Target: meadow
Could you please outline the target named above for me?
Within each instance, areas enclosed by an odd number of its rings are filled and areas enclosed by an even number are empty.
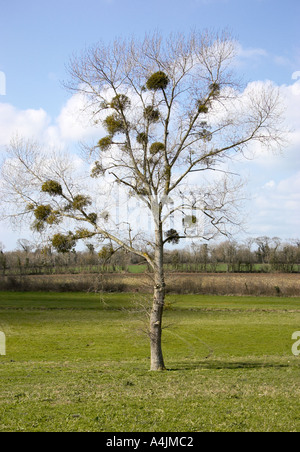
[[[187,295],[168,295],[165,315],[163,337],[167,371],[157,373],[149,372],[149,343],[145,333],[144,308],[150,299],[148,295],[125,293],[103,294],[31,292],[0,292],[0,330],[6,333],[7,345],[6,356],[0,356],[0,432],[68,432],[72,431],[119,432],[218,432],[226,431],[243,432],[263,431],[278,432],[295,432],[300,430],[300,360],[291,353],[293,331],[300,331],[300,298]]]

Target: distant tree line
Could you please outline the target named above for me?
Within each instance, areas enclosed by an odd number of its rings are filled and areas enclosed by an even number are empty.
[[[229,272],[233,273],[246,272],[252,273],[257,272],[276,272],[291,273],[300,271],[300,240],[295,240],[283,241],[278,238],[265,237],[251,238],[242,243],[234,241],[225,241],[220,243],[195,245],[190,246],[188,249],[172,251],[169,255],[169,262],[177,269],[184,268],[188,271],[213,272]]]
[[[166,252],[165,266],[167,271],[188,272],[228,272],[232,273],[245,272],[251,273],[264,272],[278,272],[287,273],[300,272],[300,240],[293,239],[286,241],[276,238],[265,237],[250,238],[242,243],[234,241],[226,241],[218,243],[193,244],[183,249],[174,249],[170,247]],[[115,249],[109,245],[97,247],[92,243],[87,243],[84,250],[73,250],[63,253],[58,253],[50,246],[35,246],[27,240],[20,239],[16,251],[5,251],[4,245],[0,243],[0,276],[13,275],[56,274],[81,273],[116,272],[141,272],[149,270],[146,262],[140,257],[120,249]]]

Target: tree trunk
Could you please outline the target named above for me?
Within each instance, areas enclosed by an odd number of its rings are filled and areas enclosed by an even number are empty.
[[[162,321],[165,298],[165,283],[163,261],[164,250],[163,241],[162,224],[156,232],[155,252],[154,287],[154,296],[152,309],[150,319],[150,333],[151,355],[151,371],[158,371],[165,370],[165,368],[162,350]]]

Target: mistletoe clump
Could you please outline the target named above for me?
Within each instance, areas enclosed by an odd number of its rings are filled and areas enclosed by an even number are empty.
[[[220,95],[220,92],[221,88],[219,83],[215,82],[213,83],[209,86],[210,91],[210,95],[213,97],[216,97]]]
[[[42,186],[42,192],[45,192],[51,195],[52,196],[62,195],[62,193],[63,193],[61,184],[53,180],[47,180]]]
[[[74,197],[70,207],[75,210],[81,210],[86,207],[90,205],[91,205],[91,199],[87,196],[82,195],[78,195]]]
[[[35,218],[39,221],[46,221],[52,212],[52,209],[50,205],[41,205],[37,207],[36,208],[34,211]]]
[[[146,133],[142,132],[137,135],[136,139],[138,143],[143,145],[147,145],[148,141],[148,135]]]
[[[175,229],[169,229],[165,234],[166,238],[166,242],[172,244],[178,244],[180,240],[180,237],[178,233]]]
[[[146,83],[146,86],[148,90],[156,91],[158,90],[162,90],[166,89],[170,81],[167,75],[162,71],[158,71],[150,76]]]
[[[93,212],[94,213],[90,213],[87,217],[88,221],[94,225],[96,225],[98,217],[98,215],[97,214]]]
[[[98,253],[99,258],[105,260],[109,260],[112,256],[114,254],[114,250],[112,246],[103,246],[101,250]]]
[[[149,122],[153,123],[158,122],[160,117],[160,113],[158,109],[156,109],[152,106],[147,106],[144,111],[144,118],[148,120]]]
[[[209,110],[209,109],[206,102],[204,102],[201,100],[199,100],[197,104],[198,112],[200,113],[207,114]]]
[[[50,225],[57,224],[60,222],[60,216],[58,211],[54,211],[50,205],[39,205],[34,209],[30,208],[29,210],[33,210],[34,216],[35,216],[35,220],[32,226],[33,229],[39,232],[40,232],[45,229],[46,224]]]
[[[150,153],[151,155],[155,155],[165,150],[165,145],[163,143],[159,142],[155,142],[151,144],[150,149]]]
[[[92,178],[96,178],[105,174],[105,169],[99,161],[96,161],[94,164],[94,166],[91,171],[91,176]]]
[[[112,144],[112,138],[110,135],[99,140],[98,145],[99,148],[103,151],[105,151],[109,149],[109,148]]]
[[[106,129],[111,137],[118,133],[124,133],[126,129],[125,126],[123,119],[118,116],[119,115],[114,114],[113,115],[109,115],[103,122]]]
[[[199,137],[203,139],[203,141],[208,142],[210,142],[211,141],[213,136],[211,132],[209,130],[205,129],[204,129],[199,133]]]
[[[129,98],[125,95],[123,94],[119,94],[113,98],[110,104],[110,107],[118,111],[123,111],[125,110],[131,106],[131,102]]]
[[[52,239],[52,244],[56,251],[60,253],[67,253],[71,251],[75,246],[76,244],[76,240],[71,232],[70,231],[67,235],[59,234],[55,234]]]

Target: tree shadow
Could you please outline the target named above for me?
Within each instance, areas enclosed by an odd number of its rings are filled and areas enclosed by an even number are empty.
[[[212,361],[202,361],[184,366],[179,366],[172,368],[166,370],[171,371],[180,371],[208,369],[213,370],[225,370],[258,369],[271,368],[275,369],[286,368],[290,367],[289,364],[269,363],[264,362],[238,361],[222,361],[214,360]]]

